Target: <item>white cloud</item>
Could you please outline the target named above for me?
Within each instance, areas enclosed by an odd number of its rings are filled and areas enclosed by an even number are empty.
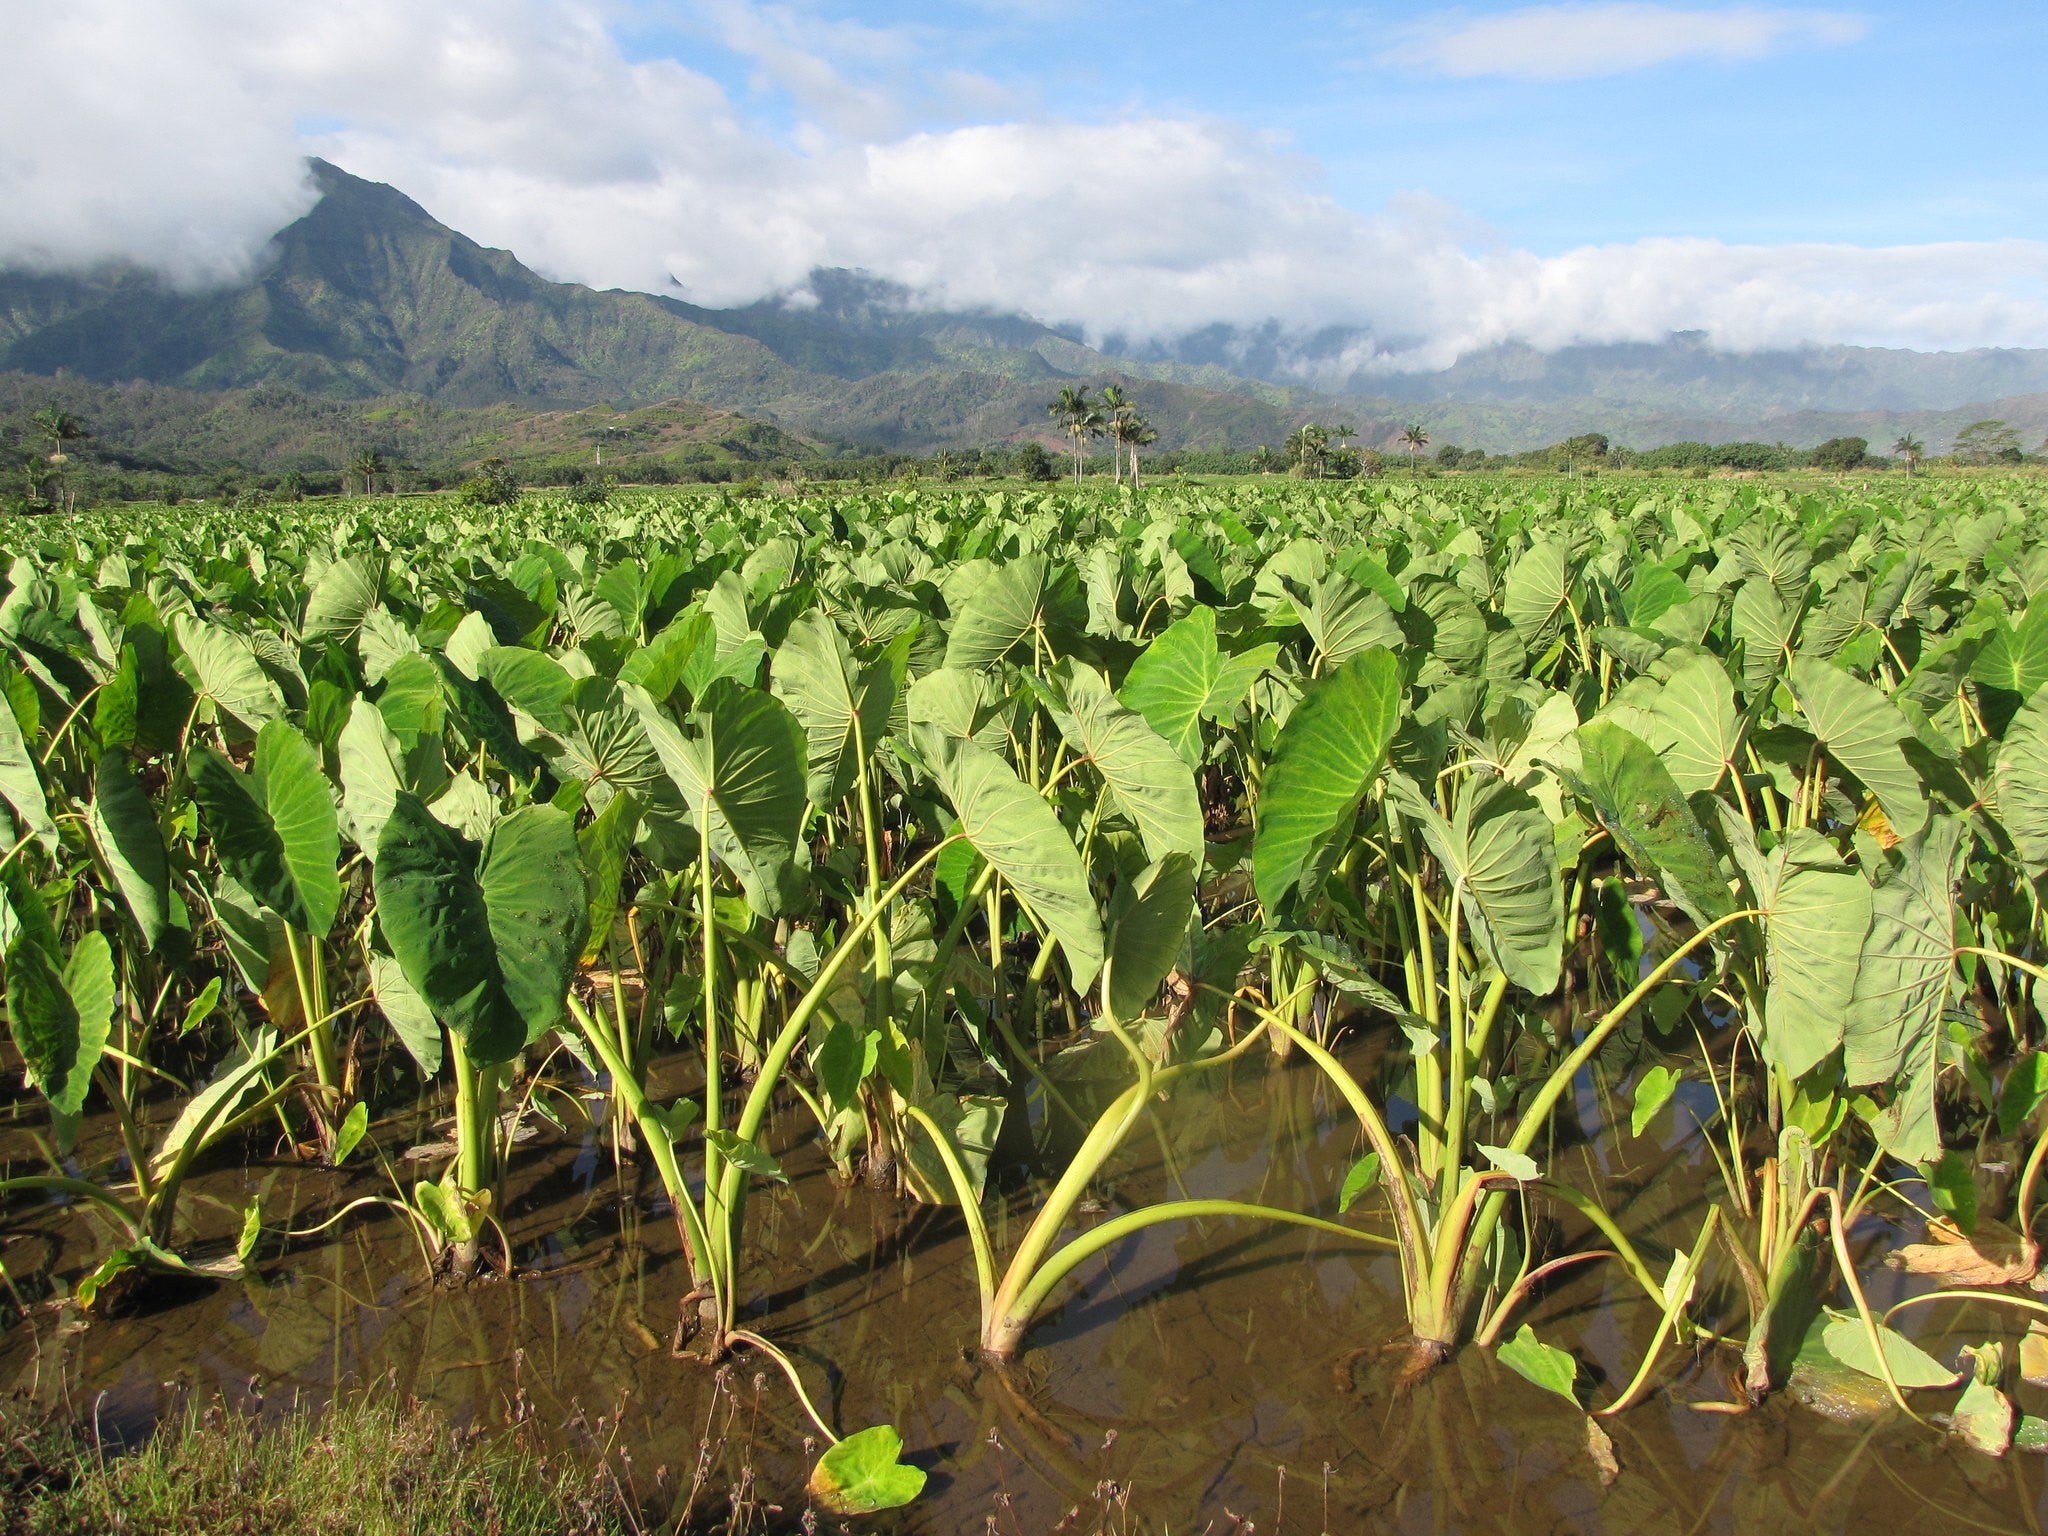
[[[1623,2],[1533,5],[1485,17],[1422,23],[1379,59],[1461,78],[1488,76],[1551,81],[1613,75],[1688,59],[1736,61],[1760,58],[1788,47],[1850,44],[1869,32],[1863,16],[1835,11],[1739,6],[1703,10],[1627,0]]]
[[[789,81],[808,125],[788,143],[753,128],[715,80],[670,59],[628,60],[609,28],[611,0],[353,0],[345,6],[279,7],[264,0],[77,0],[65,7],[0,0],[0,27],[35,64],[0,101],[0,261],[62,267],[123,255],[190,282],[217,281],[255,258],[268,234],[308,205],[303,153],[398,186],[448,223],[555,276],[730,304],[797,288],[816,265],[864,267],[957,305],[1019,310],[1104,334],[1166,338],[1211,322],[1363,325],[1386,341],[1350,361],[1383,368],[1441,365],[1470,348],[1516,338],[1547,347],[1705,329],[1723,346],[1750,348],[1822,340],[1932,347],[2048,344],[2048,243],[2007,242],[1873,249],[1839,246],[1734,247],[1710,240],[1650,240],[1540,256],[1495,242],[1461,210],[1418,194],[1360,213],[1327,195],[1317,166],[1272,137],[1218,118],[1133,116],[1103,124],[1017,119],[908,132],[869,110],[873,77],[914,66],[916,46],[874,29],[797,35],[785,13],[722,10],[709,24],[748,22],[749,57]]]

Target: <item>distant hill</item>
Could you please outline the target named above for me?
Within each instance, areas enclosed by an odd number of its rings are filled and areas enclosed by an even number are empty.
[[[210,391],[279,387],[299,397],[366,400],[399,394],[447,407],[642,408],[677,400],[766,420],[803,439],[912,451],[1053,436],[1043,405],[1063,382],[1118,380],[1135,389],[1165,448],[1274,445],[1303,420],[1348,421],[1367,443],[1388,443],[1406,420],[1423,419],[1437,441],[1507,452],[1593,429],[1638,447],[1681,438],[1816,441],[1865,421],[1873,438],[1895,425],[1940,436],[1978,415],[2025,415],[2000,398],[2048,393],[2048,350],[1932,353],[1834,346],[1745,355],[1715,351],[1694,334],[1643,345],[1487,349],[1435,374],[1372,372],[1370,335],[1339,327],[1301,338],[1271,327],[1210,327],[1168,343],[1086,345],[1072,334],[1022,316],[935,309],[900,287],[847,271],[816,271],[801,291],[730,310],[705,309],[670,297],[557,283],[444,225],[399,191],[312,161],[322,197],[310,212],[278,234],[247,281],[210,291],[178,291],[133,265],[71,275],[0,271],[0,370]]]

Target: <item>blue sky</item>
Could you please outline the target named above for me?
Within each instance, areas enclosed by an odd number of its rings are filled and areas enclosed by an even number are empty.
[[[1367,336],[1346,366],[1430,367],[1487,344],[1651,339],[1693,328],[1734,349],[1836,341],[1929,348],[2048,344],[2048,113],[2040,10],[2016,3],[1780,5],[1651,0],[1448,7],[990,0],[949,6],[807,0],[191,0],[0,0],[9,38],[40,63],[0,98],[0,259],[56,268],[126,256],[196,284],[244,271],[273,231],[308,207],[307,153],[402,188],[450,224],[557,277],[733,304],[779,293],[800,304],[813,268],[858,267],[909,285],[931,302],[1020,311],[1103,335],[1166,336],[1209,323],[1357,326]]]
[[[1755,57],[1685,53],[1661,63],[1598,69],[1598,51],[1587,52],[1584,78],[1523,80],[1499,74],[1453,75],[1412,54],[1415,41],[1516,12],[1607,12],[1608,6],[1351,6],[1123,1],[1110,21],[1096,6],[991,2],[983,5],[837,4],[804,7],[819,21],[891,34],[918,64],[972,70],[1004,88],[1022,112],[1110,124],[1130,115],[1215,115],[1273,131],[1318,164],[1337,199],[1367,210],[1402,192],[1425,192],[1460,206],[1538,253],[1654,235],[1705,235],[1736,242],[1832,241],[1890,244],[2048,236],[2048,15],[2035,3],[1864,4],[1851,7],[1639,6],[1639,12],[1747,14],[1785,29]],[[716,20],[669,7],[621,30],[634,54],[677,56],[719,79],[765,130],[788,134],[802,117],[802,104],[747,56],[723,45]],[[903,90],[897,96],[915,126],[939,130],[976,117]]]

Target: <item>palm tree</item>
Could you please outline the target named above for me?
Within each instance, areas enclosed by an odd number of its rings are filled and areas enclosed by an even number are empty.
[[[1416,457],[1420,450],[1428,445],[1430,438],[1426,429],[1420,423],[1411,423],[1405,427],[1399,439],[1407,449],[1411,462],[1411,470],[1415,468]]]
[[[389,465],[379,450],[373,447],[366,447],[356,451],[348,462],[345,472],[345,479],[359,478],[363,483],[363,494],[368,495],[372,493],[376,477],[387,473]]]
[[[1924,455],[1925,450],[1924,443],[1909,432],[1899,437],[1893,445],[1893,451],[1904,459],[1909,476],[1916,473],[1918,464]]]
[[[1104,418],[1096,403],[1090,399],[1087,385],[1062,387],[1057,398],[1047,406],[1048,414],[1055,418],[1072,441],[1075,460],[1075,483],[1079,487],[1082,477],[1084,444],[1088,438],[1100,435],[1104,427]]]
[[[1119,385],[1112,383],[1104,387],[1100,404],[1100,412],[1104,419],[1104,427],[1113,444],[1112,460],[1113,484],[1121,484],[1122,452],[1127,421],[1135,414],[1135,405]]]
[[[1144,419],[1133,410],[1122,419],[1122,435],[1120,440],[1129,453],[1130,461],[1130,482],[1134,491],[1140,487],[1138,448],[1157,441],[1158,434]]]
[[[1325,468],[1329,446],[1329,429],[1315,422],[1306,422],[1286,439],[1287,454],[1309,477],[1320,478]]]
[[[35,413],[31,420],[38,433],[49,441],[50,449],[47,462],[60,465],[66,462],[65,444],[85,438],[88,434],[75,416],[52,404]]]

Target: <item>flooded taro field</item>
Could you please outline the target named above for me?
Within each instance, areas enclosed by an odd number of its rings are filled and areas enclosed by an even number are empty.
[[[12,556],[0,594],[0,946],[8,1027],[0,1117],[0,1394],[84,1426],[95,1456],[141,1444],[182,1405],[220,1401],[270,1422],[383,1393],[602,1468],[665,1529],[1059,1532],[2043,1530],[2048,1327],[2037,1226],[2048,1159],[2048,553],[2038,479],[1927,483],[1356,484],[790,497],[348,503],[317,509],[52,514]]]
[[[1397,1258],[1246,1222],[1206,1221],[1144,1230],[1089,1265],[1012,1366],[978,1359],[972,1256],[957,1215],[837,1178],[800,1113],[780,1109],[769,1132],[791,1180],[753,1203],[760,1255],[748,1323],[779,1340],[845,1423],[893,1422],[930,1479],[917,1506],[872,1521],[902,1531],[1635,1532],[1681,1535],[1766,1529],[2037,1532],[2048,1527],[2048,1457],[1975,1457],[1899,1415],[1870,1376],[1796,1373],[1788,1391],[1739,1416],[1739,1352],[1701,1345],[1643,1407],[1601,1423],[1612,1448],[1595,1455],[1584,1415],[1474,1350],[1403,1391],[1391,1342],[1403,1334]],[[302,1410],[365,1388],[419,1396],[462,1425],[524,1422],[571,1453],[619,1452],[643,1491],[680,1513],[703,1466],[697,1513],[719,1515],[743,1472],[757,1480],[761,1529],[777,1529],[774,1506],[802,1485],[817,1435],[764,1364],[707,1365],[671,1353],[688,1272],[660,1189],[616,1158],[603,1121],[525,1141],[508,1216],[516,1275],[455,1287],[431,1281],[402,1219],[371,1215],[328,1237],[300,1239],[245,1280],[178,1282],[90,1325],[47,1313],[0,1336],[0,1393],[67,1401],[115,1444],[136,1440],[188,1393],[213,1394],[259,1416]],[[1323,1202],[1359,1152],[1358,1128],[1307,1063],[1249,1062],[1158,1116],[1158,1132],[1106,1172],[1091,1220],[1181,1191],[1283,1204]],[[1611,1106],[1628,1085],[1586,1075],[1557,1160],[1654,1244],[1691,1237],[1715,1180],[1712,1158],[1687,1113],[1639,1139],[1612,1132]],[[224,1248],[251,1197],[277,1225],[309,1226],[383,1182],[379,1172],[326,1172],[252,1148],[197,1180],[195,1218]],[[1598,1269],[1560,1276],[1531,1311],[1539,1331],[1611,1391],[1629,1379],[1658,1318],[1639,1291]],[[88,1210],[16,1211],[0,1255],[14,1277],[76,1274],[105,1242]],[[2018,1341],[2022,1325],[1991,1304],[1924,1315],[1906,1327],[1937,1357],[1989,1336]],[[1928,1287],[1875,1261],[1919,1228],[1869,1217],[1855,1235],[1869,1298],[1880,1308]],[[1701,1315],[1738,1333],[1745,1314],[1738,1288],[1720,1275]],[[1022,1171],[998,1207],[1012,1224],[1028,1216],[1034,1194]],[[1346,1053],[1360,1073],[1390,1044],[1382,1037]],[[374,1131],[406,1143],[404,1120]]]

